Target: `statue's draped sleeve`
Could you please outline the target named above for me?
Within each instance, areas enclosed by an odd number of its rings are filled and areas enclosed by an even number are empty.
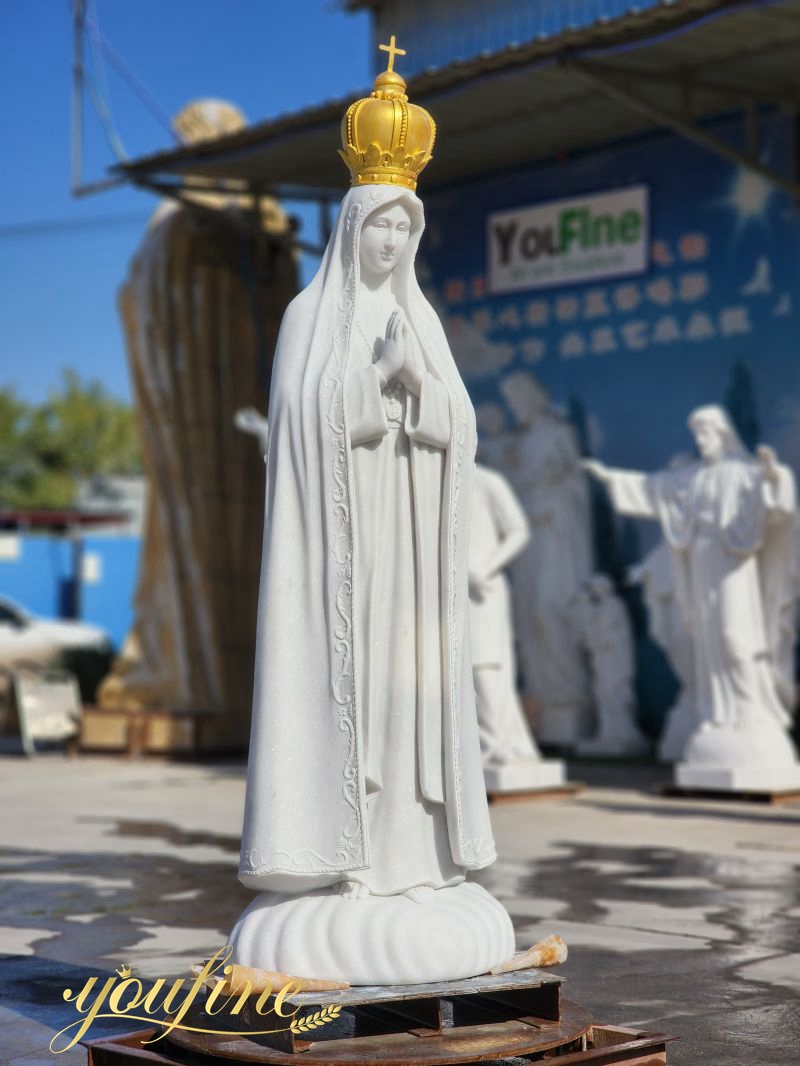
[[[605,483],[611,496],[614,507],[617,512],[634,517],[655,519],[659,518],[652,477],[644,473],[613,469],[607,471]]]
[[[405,429],[409,437],[421,444],[440,449],[446,448],[450,440],[450,421],[448,392],[444,385],[427,372],[422,378],[419,397],[410,394],[406,417]]]
[[[372,365],[350,373],[347,378],[345,397],[350,443],[354,446],[379,439],[389,432],[382,395],[382,378],[376,367]],[[421,380],[419,397],[409,393],[405,424],[405,431],[410,438],[418,443],[441,449],[446,448],[450,440],[450,420],[448,391],[431,373],[425,373]]]
[[[382,400],[380,375],[373,364],[359,370],[351,372],[348,376],[345,389],[345,402],[350,442],[354,446],[378,439],[386,435],[388,427],[384,405]]]

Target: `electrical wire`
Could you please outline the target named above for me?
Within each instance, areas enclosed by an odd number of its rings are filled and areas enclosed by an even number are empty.
[[[47,236],[59,232],[72,232],[126,227],[136,225],[141,226],[146,223],[148,216],[139,214],[102,216],[95,219],[89,218],[37,220],[16,224],[0,225],[0,241],[29,237]]]

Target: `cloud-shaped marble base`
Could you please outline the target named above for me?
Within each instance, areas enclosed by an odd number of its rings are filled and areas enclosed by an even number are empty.
[[[515,949],[513,927],[504,907],[477,883],[467,882],[437,890],[418,902],[404,895],[346,898],[327,888],[298,897],[262,892],[241,916],[231,935],[235,962],[244,966],[298,975],[343,980],[355,985],[407,984],[459,979],[480,974],[512,957]]]

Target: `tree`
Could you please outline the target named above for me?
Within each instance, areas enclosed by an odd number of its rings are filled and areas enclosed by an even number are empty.
[[[99,381],[83,382],[76,370],[66,369],[61,384],[41,405],[27,405],[10,388],[0,389],[0,507],[16,509],[62,508],[73,505],[78,479],[98,473],[115,474],[136,474],[142,471],[141,454],[134,412],[129,406],[111,396]]]

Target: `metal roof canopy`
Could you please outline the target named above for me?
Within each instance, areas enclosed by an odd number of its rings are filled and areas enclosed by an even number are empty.
[[[762,164],[759,157],[759,108],[767,105],[794,112],[800,104],[800,0],[665,0],[664,5],[545,41],[539,41],[425,73],[409,81],[409,97],[433,112],[439,131],[435,155],[423,178],[427,191],[658,128],[666,128],[755,171],[796,196],[800,191],[795,175],[779,173]],[[237,182],[255,194],[338,202],[346,187],[346,170],[336,152],[342,115],[356,94],[261,123],[222,138],[152,155],[115,168],[135,184],[177,197],[194,182]],[[743,112],[745,150],[718,138],[702,125],[704,119],[734,111]]]

